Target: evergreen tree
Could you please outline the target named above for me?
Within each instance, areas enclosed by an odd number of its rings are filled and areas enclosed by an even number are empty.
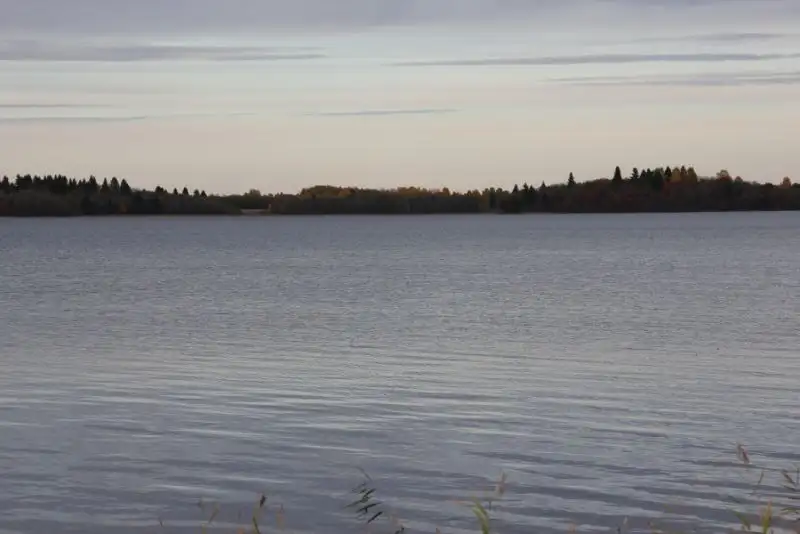
[[[107,178],[104,178],[100,188],[100,192],[107,193],[111,190],[110,189],[109,183]]]
[[[547,192],[547,184],[543,181],[539,189],[539,197],[541,206],[544,211],[548,211],[550,207],[550,203],[549,196]]]
[[[614,174],[612,181],[612,183],[616,184],[620,184],[622,181],[622,177],[621,170],[619,166],[618,165],[615,169]]]
[[[654,171],[649,171],[649,177],[648,181],[651,188],[656,191],[660,191],[663,189],[664,185],[665,178],[662,169],[657,169]]]
[[[187,187],[184,187],[182,191],[182,195],[185,196],[189,196],[189,191]]]
[[[124,196],[129,196],[133,193],[132,192],[131,188],[125,179],[123,179],[120,184],[120,194]]]
[[[178,188],[174,188],[172,194],[176,196],[180,195],[179,194],[178,190],[176,189]]]
[[[525,184],[526,188],[524,191],[524,203],[527,208],[532,209],[535,207],[537,200],[538,195],[537,194],[535,187]]]
[[[28,175],[27,176],[17,175],[15,181],[15,188],[19,191],[27,190],[33,187],[33,179]]]
[[[567,186],[570,188],[574,187],[576,184],[576,182],[574,176],[572,172],[570,172],[567,183]]]
[[[144,198],[140,192],[136,192],[132,197],[131,209],[133,213],[146,213]]]
[[[632,181],[637,181],[639,178],[639,172],[637,168],[635,166],[632,170],[631,177],[630,177]]]
[[[9,179],[8,176],[4,176],[0,182],[0,190],[7,193],[11,191],[11,184]]]
[[[110,184],[111,191],[116,193],[119,192],[120,188],[120,184],[117,178],[116,177],[112,177]]]

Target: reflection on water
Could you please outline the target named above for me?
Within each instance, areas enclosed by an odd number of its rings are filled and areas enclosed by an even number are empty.
[[[573,523],[602,527],[617,526],[626,515],[633,528],[646,529],[648,520],[675,522],[703,519],[710,530],[731,521],[731,497],[746,495],[757,476],[736,465],[735,442],[743,441],[768,462],[780,466],[800,462],[797,336],[800,286],[800,217],[792,214],[731,214],[723,215],[224,219],[7,220],[0,222],[0,533],[153,533],[162,517],[169,532],[197,532],[198,499],[223,503],[218,524],[231,527],[263,491],[286,506],[287,525],[297,531],[343,531],[353,523],[342,509],[363,468],[373,475],[384,500],[415,532],[471,527],[470,513],[451,501],[490,487],[502,469],[509,473],[509,492],[496,513],[502,532],[564,531]]]

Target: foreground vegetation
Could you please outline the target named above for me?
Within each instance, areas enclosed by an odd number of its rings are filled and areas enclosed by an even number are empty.
[[[731,524],[738,526],[734,530],[750,533],[770,534],[789,533],[800,534],[800,468],[790,471],[756,467],[745,448],[738,444],[736,454],[746,473],[758,478],[752,478],[753,491],[749,494],[752,500],[762,504],[755,509],[747,509],[747,503],[735,503],[731,511]],[[407,530],[403,522],[380,500],[377,484],[364,472],[364,479],[352,492],[356,495],[344,508],[352,513],[355,521],[366,527],[366,532],[386,532],[392,534],[404,534]],[[494,512],[502,510],[502,500],[510,483],[504,473],[490,491],[456,502],[464,507],[465,512],[473,516],[475,533],[490,534],[496,531],[493,524]],[[251,517],[243,520],[244,525],[235,530],[237,534],[260,534],[275,530],[286,531],[287,519],[283,505],[272,504],[265,495],[260,495]],[[630,525],[627,518],[621,518],[616,534],[627,534],[635,529],[648,531],[652,534],[679,534],[680,531],[669,530],[655,522],[650,522],[646,527]],[[219,505],[208,505],[202,501],[198,504],[206,515],[201,524],[201,532],[205,533],[214,528],[214,522],[220,511]],[[711,525],[697,524],[692,527],[691,532],[715,530]],[[564,525],[564,532],[574,533],[578,531],[580,524]],[[161,528],[168,529],[162,520]],[[441,530],[436,529],[436,534],[441,534]],[[777,480],[767,481],[776,476]]]
[[[241,195],[207,195],[204,191],[174,190],[157,187],[152,191],[132,188],[125,180],[74,179],[63,176],[16,176],[13,180],[5,176],[0,182],[0,216],[46,216],[134,214],[236,214],[251,211],[280,215],[327,214],[421,214],[444,213],[601,213],[782,210],[800,210],[800,184],[794,184],[786,177],[779,185],[746,181],[723,170],[713,177],[700,178],[692,167],[681,166],[639,170],[634,168],[626,177],[618,166],[612,177],[579,182],[571,173],[565,183],[535,187],[527,184],[515,185],[509,190],[501,188],[457,192],[409,187],[390,189],[373,189],[315,185],[296,194],[261,194],[257,189]]]

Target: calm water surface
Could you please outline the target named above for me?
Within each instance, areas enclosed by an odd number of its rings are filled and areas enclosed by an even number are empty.
[[[509,474],[509,491],[496,516],[502,533],[566,531],[572,523],[608,530],[628,515],[631,527],[644,530],[653,518],[669,525],[702,517],[710,528],[732,522],[730,498],[745,495],[758,476],[736,466],[735,442],[746,442],[763,462],[780,466],[800,462],[800,216],[793,214],[711,214],[707,215],[355,218],[284,218],[0,220],[0,533],[158,533],[160,517],[169,533],[199,532],[198,499],[222,503],[218,522],[231,532],[241,513],[245,523],[259,491],[285,506],[288,527],[295,532],[353,532],[351,517],[341,510],[364,468],[373,476],[386,503],[415,532],[457,532],[470,524],[469,512],[452,501],[489,488],[503,469]]]

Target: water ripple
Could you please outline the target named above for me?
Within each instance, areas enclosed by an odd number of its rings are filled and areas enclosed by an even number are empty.
[[[730,510],[756,503],[751,493],[760,471],[738,465],[735,442],[749,443],[753,455],[773,469],[800,463],[797,334],[798,299],[785,298],[800,278],[800,218],[792,213],[627,217],[461,217],[300,219],[134,219],[6,222],[0,228],[4,284],[0,285],[0,534],[150,532],[163,520],[169,533],[196,532],[203,517],[198,499],[220,503],[219,528],[244,524],[260,492],[286,505],[289,524],[296,532],[349,531],[353,520],[342,509],[363,468],[372,475],[384,501],[414,530],[459,533],[471,528],[470,512],[456,501],[491,489],[501,469],[510,475],[509,492],[494,512],[502,532],[564,531],[576,523],[582,533],[618,527],[626,516],[633,531],[651,531],[651,525],[717,531],[736,522]]]

